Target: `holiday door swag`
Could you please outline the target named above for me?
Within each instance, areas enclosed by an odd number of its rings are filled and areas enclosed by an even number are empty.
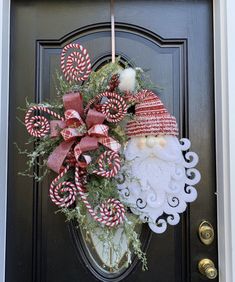
[[[126,239],[126,265],[131,264],[131,252],[135,253],[143,263],[143,268],[147,268],[145,255],[141,249],[141,244],[136,229],[137,224],[146,223],[153,232],[162,233],[166,230],[167,224],[176,225],[180,219],[179,214],[185,211],[188,202],[194,201],[197,196],[197,191],[193,186],[200,181],[200,172],[194,168],[198,162],[198,157],[196,153],[188,151],[191,142],[185,138],[178,140],[178,128],[176,120],[167,110],[157,95],[150,90],[149,82],[141,68],[135,68],[121,67],[118,62],[107,64],[96,72],[92,72],[90,59],[86,49],[78,44],[68,44],[63,50],[61,56],[61,69],[64,76],[58,76],[58,97],[56,101],[37,105],[29,104],[25,116],[25,123],[28,133],[32,136],[30,141],[35,143],[34,152],[27,152],[29,170],[35,163],[44,169],[44,175],[40,177],[35,175],[36,180],[41,180],[50,169],[58,175],[50,184],[49,196],[54,204],[70,219],[76,219],[81,228],[91,233],[99,228],[100,240],[109,241],[113,249],[118,249],[113,239],[117,230],[121,230]],[[42,162],[38,163],[38,157],[42,157]]]

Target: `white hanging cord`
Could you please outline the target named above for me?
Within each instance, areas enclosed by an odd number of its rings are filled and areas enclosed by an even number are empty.
[[[111,37],[112,59],[112,63],[115,63],[115,26],[114,11],[114,0],[111,0],[111,8],[110,6],[111,14]]]

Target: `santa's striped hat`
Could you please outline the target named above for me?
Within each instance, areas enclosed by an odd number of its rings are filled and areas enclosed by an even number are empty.
[[[160,99],[151,91],[147,90],[143,90],[143,91],[137,94],[137,100],[138,102],[135,107],[135,118],[127,123],[126,132],[128,137],[154,135],[171,135],[178,136],[178,128],[177,123],[175,117],[171,115],[166,109],[164,105]]]

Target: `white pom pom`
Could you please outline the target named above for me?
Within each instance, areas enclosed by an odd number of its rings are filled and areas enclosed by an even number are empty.
[[[128,68],[124,70],[120,73],[119,82],[120,80],[119,86],[119,90],[122,91],[128,91],[133,92],[135,89],[136,79],[135,81],[136,76],[136,72],[135,70],[131,68]]]

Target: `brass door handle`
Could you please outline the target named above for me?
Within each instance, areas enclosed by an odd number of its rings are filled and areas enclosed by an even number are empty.
[[[199,226],[198,232],[199,236],[200,239],[203,244],[208,245],[212,244],[212,243],[214,240],[214,231],[213,227],[211,223],[207,221],[202,221],[200,225]]]
[[[207,258],[200,260],[198,264],[198,268],[201,274],[205,276],[209,279],[214,279],[216,278],[218,274],[217,269],[216,269],[214,264],[213,261]]]

